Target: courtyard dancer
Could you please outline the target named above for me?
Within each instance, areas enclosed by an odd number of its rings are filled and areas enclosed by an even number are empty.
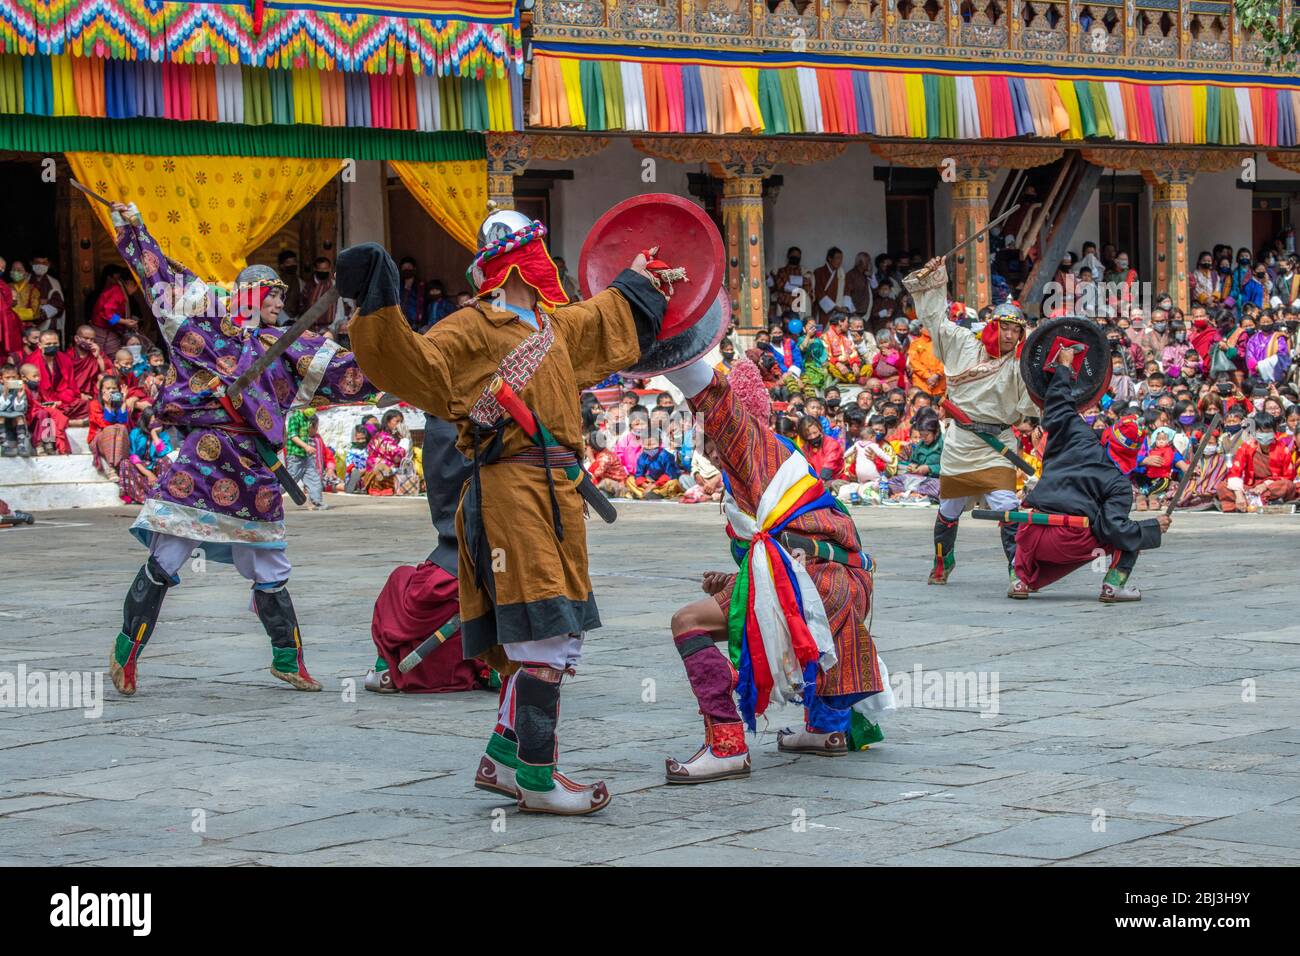
[[[887,673],[877,656],[867,623],[872,593],[871,561],[844,506],[831,496],[797,448],[769,428],[770,399],[757,366],[743,359],[724,378],[703,360],[667,375],[703,421],[705,455],[722,470],[728,492],[728,531],[740,573],[707,572],[702,587],[711,596],[680,608],[671,619],[672,636],[704,718],[705,742],[690,759],[666,761],[666,780],[673,784],[693,784],[749,775],[750,757],[744,733],[772,703],[800,702],[805,706],[803,726],[778,732],[779,751],[835,756],[847,753],[855,706],[880,694],[879,706],[889,700]],[[716,648],[719,641],[728,641],[729,656]],[[732,697],[733,687],[739,694],[739,709]]]
[[[940,502],[934,528],[935,563],[928,579],[930,584],[945,585],[955,565],[955,547],[959,520],[971,498],[982,497],[990,510],[1008,512],[1018,505],[1015,470],[981,433],[995,439],[1005,446],[1016,447],[1011,425],[1038,413],[1021,380],[1016,351],[1027,325],[1023,312],[1013,302],[997,306],[979,335],[948,320],[947,273],[942,259],[935,258],[903,281],[913,297],[915,310],[933,342],[934,353],[944,367],[948,400],[970,420],[967,424],[954,420],[944,437],[939,484]],[[1016,527],[1005,523],[1000,531],[1009,571],[1015,555]]]
[[[110,677],[123,696],[136,693],[139,658],[154,629],[165,594],[179,582],[179,572],[193,554],[201,552],[207,562],[232,563],[252,585],[252,606],[272,642],[271,675],[304,692],[322,689],[306,669],[297,617],[287,587],[291,566],[287,555],[276,447],[284,442],[286,413],[314,401],[367,401],[374,392],[351,356],[332,341],[310,334],[299,338],[240,393],[227,398],[226,390],[286,332],[274,327],[283,303],[284,284],[269,266],[250,266],[239,272],[234,296],[225,296],[167,258],[145,228],[135,207],[114,203],[112,215],[118,249],[144,285],[158,296],[153,303],[172,355],[175,380],[160,392],[156,408],[160,421],[179,430],[178,455],[161,471],[131,530],[151,551],[126,595],[123,624],[110,658]]]
[[[1129,517],[1133,504],[1133,488],[1125,470],[1077,411],[1071,391],[1076,351],[1065,347],[1057,351],[1044,401],[1042,423],[1048,437],[1041,478],[1025,499],[1025,507],[1054,516],[1074,516],[1086,519],[1088,525],[1019,523],[1013,575],[1007,597],[1020,600],[1090,563],[1104,553],[1109,563],[1098,598],[1103,604],[1140,601],[1140,591],[1128,580],[1141,550],[1159,547],[1171,520],[1167,514],[1135,522]]]
[[[592,297],[570,306],[544,242],[546,227],[513,210],[492,211],[480,228],[471,274],[479,298],[417,336],[400,310],[397,271],[388,253],[373,243],[342,251],[336,274],[340,291],[361,305],[348,333],[367,374],[387,391],[456,425],[459,450],[473,463],[457,515],[459,597],[463,654],[484,659],[504,675],[498,719],[476,777],[476,787],[514,797],[522,811],[572,815],[600,811],[611,799],[603,781],[581,785],[556,770],[560,683],[580,661],[584,633],[601,625],[588,576],[582,485],[567,469],[580,466],[583,437],[578,392],[637,362],[660,334],[666,303],[641,254]]]

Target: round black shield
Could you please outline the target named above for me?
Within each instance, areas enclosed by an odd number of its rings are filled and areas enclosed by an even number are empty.
[[[1090,319],[1070,316],[1050,320],[1041,324],[1030,334],[1023,347],[1020,359],[1021,375],[1031,399],[1041,408],[1052,373],[1048,366],[1053,365],[1056,352],[1064,345],[1083,346],[1083,354],[1075,360],[1076,376],[1070,391],[1074,406],[1081,410],[1097,403],[1110,385],[1112,369],[1110,351],[1103,329]]]
[[[684,367],[702,356],[721,342],[730,323],[731,310],[726,291],[722,290],[705,314],[692,326],[672,337],[655,343],[640,359],[636,364],[624,370],[621,374],[641,378],[647,378]]]

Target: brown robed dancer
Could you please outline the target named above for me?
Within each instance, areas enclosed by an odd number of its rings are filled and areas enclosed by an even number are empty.
[[[544,242],[545,227],[512,210],[493,211],[479,230],[479,251],[470,270],[478,300],[441,320],[425,335],[414,334],[400,309],[397,268],[385,250],[371,243],[342,251],[336,269],[338,289],[361,306],[348,331],[359,361],[381,388],[456,425],[459,449],[473,464],[457,513],[459,600],[464,655],[484,659],[504,675],[499,716],[476,778],[476,786],[516,798],[521,811],[580,815],[602,809],[611,799],[604,781],[580,785],[556,770],[560,680],[579,663],[584,633],[601,625],[589,582],[581,481],[582,428],[578,394],[614,372],[635,364],[659,336],[667,301],[641,254],[601,292],[570,306]],[[503,406],[516,396],[546,431],[541,441],[532,439]],[[509,388],[494,392],[498,378]]]

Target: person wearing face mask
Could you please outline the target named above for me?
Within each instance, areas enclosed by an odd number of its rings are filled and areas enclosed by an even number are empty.
[[[1245,358],[1247,370],[1250,376],[1259,378],[1266,382],[1279,383],[1285,380],[1291,368],[1290,342],[1285,329],[1277,326],[1275,315],[1270,309],[1260,314],[1256,333],[1248,339],[1245,349]]]
[[[766,346],[759,346],[765,353],[772,356],[786,386],[795,389],[799,388],[799,382],[803,373],[803,358],[798,346],[798,338],[803,334],[803,321],[789,313],[785,324],[775,322],[769,329],[769,340]]]
[[[1253,258],[1249,249],[1242,247],[1237,250],[1236,259],[1236,266],[1232,270],[1232,295],[1239,311],[1243,304],[1243,295],[1246,284],[1253,278]]]
[[[32,276],[31,283],[37,302],[37,316],[35,320],[42,330],[51,329],[60,332],[63,328],[66,312],[63,291],[60,282],[50,274],[50,261],[48,256],[38,255],[33,257],[31,269]]]
[[[69,419],[51,403],[42,403],[39,398],[40,382],[40,371],[37,364],[25,361],[18,369],[25,386],[27,398],[27,421],[29,434],[32,441],[38,444],[45,455],[65,455],[71,453],[66,434]]]
[[[1220,509],[1226,513],[1252,511],[1271,503],[1293,501],[1296,497],[1296,469],[1292,448],[1288,442],[1279,439],[1277,433],[1279,422],[1272,416],[1262,412],[1253,416],[1254,432],[1241,443],[1234,456],[1226,478],[1217,490]]]
[[[8,275],[9,283],[14,295],[13,308],[19,319],[25,324],[31,324],[43,330],[42,315],[39,308],[39,292],[31,281],[31,274],[22,260],[15,260],[10,263]]]
[[[105,355],[111,355],[121,348],[125,336],[139,327],[139,321],[132,315],[131,298],[139,288],[135,278],[129,271],[117,266],[107,266],[103,272],[100,290],[95,298],[91,316],[91,323],[101,350]]]
[[[1168,312],[1155,308],[1152,312],[1150,325],[1138,334],[1137,344],[1141,351],[1142,361],[1159,360],[1164,348],[1170,344],[1172,338],[1169,333],[1169,321]]]
[[[282,310],[282,324],[291,325],[304,310],[303,299],[306,284],[299,273],[299,260],[296,252],[292,250],[282,250],[277,257],[277,272],[286,286],[284,297],[284,306]]]
[[[1216,269],[1214,260],[1210,252],[1204,251],[1199,254],[1196,267],[1191,274],[1191,304],[1207,310],[1216,310],[1221,307],[1223,299],[1228,293],[1230,282],[1226,282]]]
[[[971,498],[983,497],[987,508],[997,511],[1012,511],[1019,505],[1016,472],[979,434],[997,435],[1006,447],[1015,447],[1012,425],[1039,413],[1022,382],[1018,354],[1026,323],[1022,309],[1010,302],[997,306],[979,335],[948,320],[947,273],[942,259],[935,258],[904,281],[915,302],[916,313],[933,340],[935,354],[943,366],[947,381],[947,398],[971,420],[969,425],[949,427],[943,444],[940,484],[941,499],[934,529],[934,564],[928,580],[931,584],[945,585],[955,564],[955,546],[959,519]],[[1000,530],[1009,573],[1015,554],[1015,526],[1005,525]]]
[[[1138,278],[1136,270],[1130,268],[1130,257],[1126,251],[1121,250],[1116,253],[1113,262],[1113,268],[1104,273],[1103,279],[1111,293],[1115,295],[1119,308],[1127,308],[1134,299]]]
[[[285,284],[268,265],[249,265],[238,274],[234,290],[219,295],[194,273],[165,256],[133,205],[113,203],[111,215],[117,249],[148,290],[160,289],[160,296],[151,302],[174,363],[175,381],[160,391],[148,447],[156,449],[160,441],[178,453],[160,465],[130,532],[151,550],[127,593],[121,629],[110,653],[109,673],[119,695],[135,695],[140,656],[152,635],[163,600],[198,547],[211,565],[230,563],[252,584],[252,606],[271,641],[271,675],[302,692],[322,689],[307,670],[297,617],[287,586],[292,566],[287,556],[280,482],[269,463],[279,468],[277,454],[285,435],[285,418],[291,407],[327,402],[371,401],[377,392],[350,354],[319,335],[304,333],[242,395],[226,398],[225,389],[285,332],[276,326],[282,310]],[[178,443],[166,442],[164,432],[176,434]]]
[[[1297,270],[1295,257],[1290,255],[1279,258],[1277,274],[1273,286],[1274,292],[1282,301],[1282,307],[1289,309],[1295,303],[1300,300],[1300,271]]]
[[[1158,356],[1161,369],[1170,380],[1177,379],[1184,375],[1186,357],[1191,348],[1187,340],[1187,334],[1183,322],[1175,320],[1172,324],[1170,340],[1161,350]]]
[[[25,361],[38,369],[39,377],[37,390],[38,400],[42,405],[60,413],[67,418],[69,426],[76,427],[87,424],[89,413],[89,401],[78,392],[73,364],[70,358],[60,349],[58,333],[53,331],[40,332],[39,349],[26,357]]]
[[[333,288],[333,268],[331,260],[327,257],[321,256],[314,260],[311,274],[307,279],[307,283],[302,300],[303,312],[309,309],[327,292]]]
[[[1262,263],[1256,263],[1250,271],[1242,275],[1242,284],[1238,298],[1239,306],[1243,310],[1248,306],[1262,308],[1269,294],[1269,281],[1266,268]]]
[[[424,322],[424,315],[426,307],[425,286],[418,277],[416,260],[411,257],[403,257],[399,263],[400,293],[400,306],[411,328],[418,332]],[[557,267],[561,264],[557,261]]]
[[[787,250],[786,263],[769,277],[768,283],[774,305],[778,314],[791,311],[806,315],[811,311],[811,280],[802,268],[802,253],[799,247],[792,246]]]
[[[33,451],[28,425],[29,397],[25,384],[18,369],[10,365],[0,366],[0,440],[3,446],[0,453],[4,457],[32,457]]]
[[[29,351],[25,346],[23,324],[14,310],[14,291],[4,279],[6,263],[3,257],[0,257],[0,361],[11,358],[20,359]]]
[[[426,332],[456,309],[455,303],[445,295],[444,287],[441,281],[437,279],[431,279],[426,287],[424,325],[421,331]]]

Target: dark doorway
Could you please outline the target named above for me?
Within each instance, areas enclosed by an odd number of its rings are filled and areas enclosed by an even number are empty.
[[[1279,238],[1287,227],[1287,198],[1282,196],[1262,196],[1257,194],[1253,197],[1252,208],[1252,250],[1257,254],[1271,248],[1275,239]]]
[[[886,195],[886,221],[888,252],[895,256],[903,254],[918,254],[922,262],[933,255],[934,233],[933,194],[903,193]]]
[[[1142,264],[1141,246],[1139,242],[1138,227],[1139,219],[1138,196],[1131,194],[1107,196],[1104,191],[1099,203],[1099,242],[1101,246],[1113,245],[1117,251],[1126,251],[1129,255],[1130,267],[1140,271]]]

